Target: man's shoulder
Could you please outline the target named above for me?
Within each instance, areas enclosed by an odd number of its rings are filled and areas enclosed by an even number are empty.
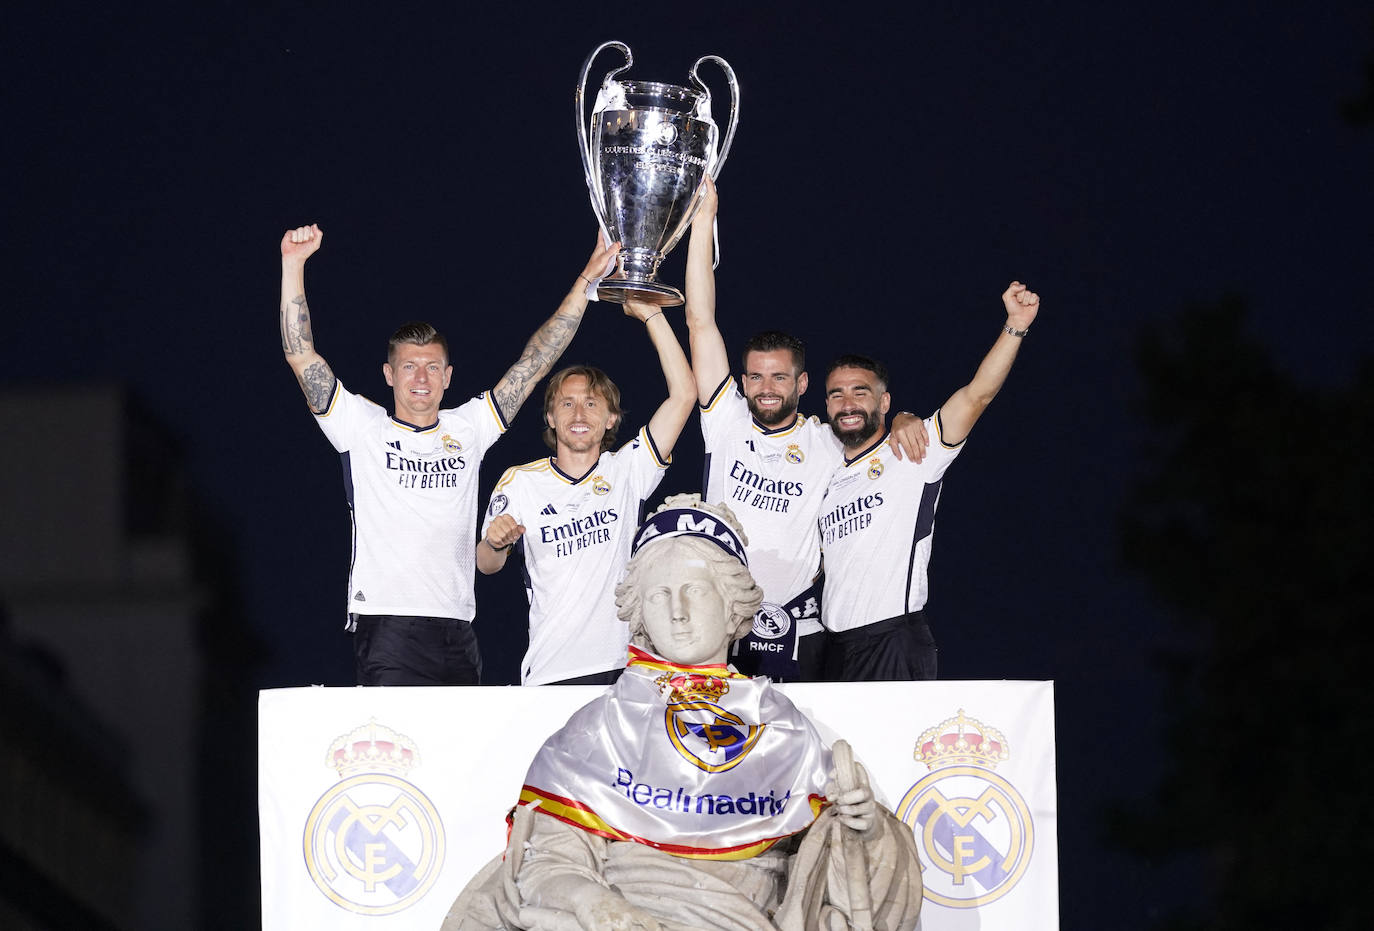
[[[543,476],[551,475],[551,467],[549,457],[545,456],[529,462],[515,465],[508,468],[503,472],[496,485],[496,491],[515,485],[523,485],[536,482]]]
[[[618,446],[602,451],[598,461],[598,465],[603,465],[614,460],[623,454],[636,452],[644,446],[644,438],[647,432],[647,427],[640,427],[622,443]]]
[[[646,456],[651,458],[656,462],[660,461],[660,456],[646,426],[640,428],[624,443],[617,448],[603,452],[598,463],[598,467],[605,467],[617,461],[627,462],[631,456]]]
[[[317,417],[326,418],[339,406],[347,406],[356,415],[369,416],[385,419],[390,416],[387,408],[362,395],[349,390],[343,382],[336,378],[331,393],[329,408],[324,411],[315,413]]]
[[[810,441],[820,446],[824,446],[834,450],[837,455],[843,455],[843,446],[828,422],[823,421],[816,415],[803,416],[799,414],[799,423],[798,432],[805,436]]]
[[[440,409],[439,416],[440,420],[456,418],[469,419],[487,410],[491,406],[490,393],[485,391],[468,398],[458,405]]]

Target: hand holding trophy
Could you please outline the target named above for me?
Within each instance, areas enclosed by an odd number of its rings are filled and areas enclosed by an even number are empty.
[[[622,243],[615,273],[599,282],[597,293],[599,299],[621,303],[630,300],[675,307],[685,300],[679,289],[654,281],[660,262],[686,231],[702,195],[704,177],[717,178],[727,156],[738,122],[740,93],[735,74],[727,62],[715,55],[702,56],[692,67],[690,76],[697,89],[662,83],[614,80],[634,62],[626,44],[612,40],[601,45],[586,58],[575,96],[577,128],[586,179],[594,211],[608,241]],[[723,141],[711,116],[711,93],[696,73],[704,61],[714,61],[724,71],[731,91],[731,110]],[[607,73],[597,94],[589,123],[585,113],[586,81],[594,59],[609,46],[619,49],[626,63]]]

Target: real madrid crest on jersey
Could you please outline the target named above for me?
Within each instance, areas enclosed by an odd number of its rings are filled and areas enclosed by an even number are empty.
[[[766,725],[748,724],[737,715],[723,709],[717,703],[729,689],[729,682],[723,678],[694,674],[672,676],[665,674],[657,680],[660,690],[668,695],[669,702],[665,714],[665,726],[670,742],[683,757],[699,769],[712,774],[727,771],[740,763],[756,745]]]
[[[969,909],[995,901],[1011,890],[1025,874],[1033,849],[1034,833],[1030,810],[1016,788],[993,771],[998,763],[1009,758],[1008,744],[1000,732],[968,716],[961,708],[955,716],[925,731],[917,741],[914,757],[928,766],[932,772],[909,789],[898,807],[898,817],[913,829],[923,859],[933,867],[924,871],[925,898],[950,908]]]
[[[875,456],[869,462],[867,472],[869,479],[877,479],[883,474],[884,468],[881,459]]]
[[[794,464],[800,464],[804,462],[805,458],[803,452],[798,444],[794,443],[788,445],[785,451],[784,456],[787,462]]]
[[[611,489],[611,484],[600,475],[593,477],[591,485],[593,492],[597,495],[605,495],[610,493]]]
[[[461,452],[462,446],[460,442],[448,434],[444,434],[441,439],[443,447],[447,452],[454,454]]]
[[[320,797],[307,818],[303,840],[306,868],[320,891],[342,909],[365,915],[387,915],[401,911],[423,898],[438,877],[444,863],[445,834],[437,811],[429,799],[403,776],[420,761],[413,741],[372,720],[332,742],[324,763],[337,770],[341,781]]]

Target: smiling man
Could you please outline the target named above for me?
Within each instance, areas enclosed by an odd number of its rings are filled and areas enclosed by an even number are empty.
[[[817,522],[828,478],[841,461],[841,445],[818,418],[802,416],[797,407],[808,386],[804,345],[795,337],[775,330],[757,334],[745,344],[738,383],[731,375],[729,357],[716,321],[712,239],[718,196],[708,176],[706,194],[693,221],[686,272],[686,311],[706,456],[704,499],[729,506],[744,526],[750,541],[750,565],[765,594],[751,631],[732,646],[731,661],[742,672],[767,675],[781,682],[822,678],[825,640],[821,599],[821,553]],[[894,417],[893,445],[918,462],[923,456],[926,437],[921,419],[909,413]]]
[[[826,379],[827,413],[833,433],[843,445],[844,461],[829,483],[819,521],[826,568],[823,615],[829,633],[826,678],[840,680],[936,679],[938,653],[924,610],[935,513],[945,471],[958,454],[971,429],[1003,385],[1039,307],[1039,296],[1014,281],[1002,296],[1007,316],[1003,331],[968,385],[959,389],[924,423],[933,441],[922,463],[893,457],[886,444],[885,423],[890,404],[888,369],[879,362],[859,355],[840,356],[831,366]]]
[[[668,387],[668,397],[631,441],[613,452],[622,415],[619,389],[601,370],[588,366],[570,366],[551,377],[544,398],[545,440],[554,455],[508,469],[494,488],[477,551],[477,568],[487,575],[501,570],[513,547],[523,556],[529,609],[529,644],[521,666],[521,684],[611,684],[625,668],[629,633],[617,617],[613,595],[629,558],[631,537],[646,499],[658,485],[695,401],[695,386],[685,354],[661,308],[629,302],[624,313],[643,322],[658,355]]]
[[[391,338],[382,374],[393,392],[394,414],[345,389],[316,348],[304,287],[304,265],[322,244],[323,232],[313,224],[287,231],[281,241],[282,270],[280,320],[283,351],[323,432],[342,456],[346,490],[353,522],[354,552],[349,578],[347,629],[354,631],[355,665],[358,685],[435,685],[480,683],[481,658],[474,630],[474,538],[478,468],[487,449],[500,437],[537,382],[549,371],[577,330],[586,307],[585,278],[598,277],[619,248],[601,242],[555,312],[529,340],[521,357],[491,389],[452,409],[440,406],[453,372],[446,340],[427,323],[405,323]]]

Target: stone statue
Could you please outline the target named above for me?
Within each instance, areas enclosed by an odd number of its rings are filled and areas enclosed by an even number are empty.
[[[912,831],[875,802],[866,774],[843,740],[826,749],[812,723],[765,678],[744,677],[725,666],[729,644],[748,631],[763,594],[748,572],[743,531],[727,508],[702,504],[697,494],[673,496],[639,528],[625,578],[616,590],[617,615],[631,625],[632,643],[627,671],[605,694],[579,709],[536,755],[513,813],[507,850],[476,875],[452,906],[442,931],[525,929],[532,931],[700,931],[719,927],[747,931],[838,931],[842,929],[912,929],[916,925],[923,896]]]

